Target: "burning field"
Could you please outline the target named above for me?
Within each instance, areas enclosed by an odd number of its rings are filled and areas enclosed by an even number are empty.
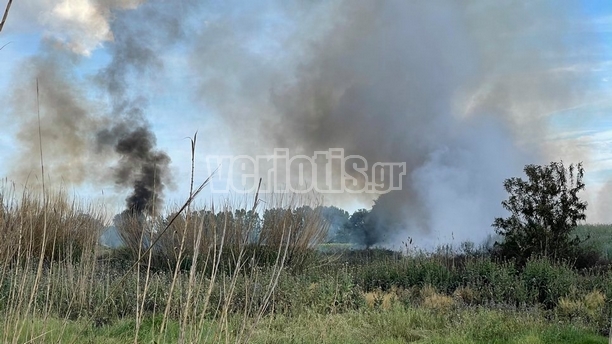
[[[7,176],[0,191],[0,321],[2,342],[148,341],[153,342],[444,342],[446,332],[458,342],[580,342],[581,337],[602,344],[609,332],[612,286],[608,231],[612,163],[609,112],[611,5],[568,0],[510,1],[290,0],[237,1],[87,0],[35,1],[9,2],[0,29],[0,86],[4,97],[0,141],[0,175]],[[253,159],[281,152],[297,169],[270,164],[274,175],[253,164],[224,165],[211,157]],[[281,177],[306,189],[312,184],[327,188],[325,192],[282,193]],[[498,247],[514,240],[517,253],[510,258]],[[549,161],[565,161],[578,171],[558,169]],[[392,176],[381,164],[401,167],[401,173]],[[365,192],[334,192],[337,187],[361,189]],[[514,178],[531,172],[530,185]],[[375,180],[384,190],[367,189]],[[220,193],[219,183],[234,186]]]

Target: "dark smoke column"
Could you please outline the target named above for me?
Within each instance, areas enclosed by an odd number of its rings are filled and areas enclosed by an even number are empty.
[[[163,54],[184,37],[182,25],[185,12],[176,9],[174,3],[160,0],[135,1],[142,4],[133,10],[114,10],[110,25],[113,35],[113,42],[106,47],[112,58],[108,65],[98,72],[95,80],[104,92],[109,96],[110,104],[109,119],[111,124],[97,133],[97,145],[99,149],[106,151],[112,150],[121,157],[113,171],[114,180],[118,186],[132,188],[132,194],[126,198],[127,212],[154,215],[161,209],[163,192],[172,180],[169,169],[170,160],[169,156],[156,148],[156,140],[145,115],[149,97],[154,91],[145,86],[150,83],[154,84],[164,72]]]
[[[104,145],[112,144],[116,153],[120,154],[121,158],[114,172],[115,181],[117,185],[133,188],[132,194],[126,198],[126,204],[127,210],[133,213],[155,215],[163,204],[163,194],[164,188],[170,177],[169,166],[171,160],[167,154],[155,149],[156,141],[155,136],[146,125],[139,126],[134,129],[130,129],[127,124],[123,123],[108,130],[101,131],[98,135],[98,143]]]

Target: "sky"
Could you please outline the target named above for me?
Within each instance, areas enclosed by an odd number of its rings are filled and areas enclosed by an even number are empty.
[[[195,181],[203,182],[215,166],[205,163],[210,155],[271,154],[275,148],[289,148],[293,154],[312,155],[314,151],[338,147],[372,161],[408,163],[403,191],[379,198],[377,204],[382,216],[394,219],[396,228],[387,240],[400,240],[416,233],[430,233],[437,241],[463,231],[452,227],[487,228],[459,237],[479,238],[489,229],[493,216],[500,215],[504,178],[520,175],[524,164],[563,160],[566,164],[584,162],[589,222],[612,222],[612,3],[608,1],[549,0],[499,1],[471,0],[467,1],[265,0],[260,1],[32,0],[14,2],[0,37],[0,87],[3,101],[0,110],[0,175],[19,185],[36,185],[40,177],[36,87],[38,79],[43,152],[50,185],[60,185],[78,197],[105,203],[112,213],[121,210],[132,193],[132,186],[149,164],[156,161],[153,179],[164,184],[162,205],[180,205],[189,193],[190,163],[190,138],[197,132]],[[116,149],[135,126],[145,128],[150,150],[146,150],[147,162]],[[370,208],[378,195],[324,195],[325,202],[349,209]],[[206,188],[201,200],[246,199],[242,194],[214,195]]]

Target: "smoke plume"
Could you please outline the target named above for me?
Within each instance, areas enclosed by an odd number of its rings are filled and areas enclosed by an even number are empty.
[[[100,146],[114,147],[115,152],[121,156],[120,163],[114,168],[114,177],[117,184],[123,187],[133,187],[133,192],[126,200],[127,209],[136,213],[149,213],[153,214],[160,209],[163,201],[161,197],[166,183],[169,182],[169,166],[171,159],[165,152],[155,150],[156,138],[147,126],[137,126],[121,123],[111,128],[98,132],[97,141]]]
[[[288,148],[292,154],[307,154],[336,147],[365,158],[371,167],[375,162],[403,162],[407,167],[401,190],[382,195],[362,194],[325,195],[330,203],[342,206],[357,199],[365,206],[373,206],[369,220],[375,227],[366,244],[397,245],[411,237],[420,245],[484,239],[494,218],[503,214],[500,203],[506,196],[502,180],[520,174],[525,163],[545,163],[562,158],[569,162],[584,160],[588,170],[588,153],[584,148],[563,146],[548,140],[550,119],[555,113],[597,100],[603,95],[593,90],[593,71],[603,54],[580,2],[545,0],[523,3],[481,0],[380,1],[358,0],[305,1],[264,0],[255,2],[233,1],[205,3],[150,1],[64,0],[54,5],[40,2],[52,10],[42,20],[49,31],[41,53],[26,62],[19,89],[13,95],[14,113],[31,112],[32,102],[27,86],[35,76],[41,80],[41,100],[44,114],[43,139],[60,152],[50,163],[62,171],[62,177],[78,183],[89,177],[99,183],[106,178],[99,171],[110,170],[117,186],[134,188],[127,200],[127,208],[140,211],[159,208],[164,187],[169,184],[169,156],[156,148],[156,140],[147,113],[151,96],[164,80],[167,51],[174,51],[172,58],[188,65],[188,77],[174,94],[190,97],[206,114],[196,119],[215,124],[201,129],[209,142],[228,142],[235,154],[270,154],[274,148]],[[108,64],[93,76],[86,77],[70,72],[100,45],[111,55]],[[36,142],[32,138],[35,121],[23,120],[19,139],[26,156],[36,157]],[[36,165],[25,162],[24,172]],[[92,97],[91,85],[101,93]]]
[[[18,152],[11,166],[11,178],[20,183],[29,183],[40,170],[40,156],[39,125],[37,117],[37,81],[39,90],[40,126],[47,176],[66,184],[80,184],[86,181],[101,182],[105,176],[98,164],[107,164],[110,157],[103,155],[94,155],[95,146],[91,137],[105,122],[103,104],[85,97],[83,93],[86,83],[75,74],[73,69],[78,62],[68,53],[56,50],[52,46],[45,44],[42,53],[24,62],[14,80],[13,89],[8,103],[12,120],[7,122],[17,126],[17,144],[15,148]]]
[[[512,2],[464,1],[407,1],[265,2],[254,16],[252,9],[219,9],[199,35],[192,61],[193,68],[203,76],[199,96],[209,106],[215,106],[226,120],[238,151],[252,154],[271,151],[272,147],[288,148],[294,153],[309,153],[330,148],[344,148],[348,154],[359,154],[370,162],[406,162],[407,171],[402,190],[380,196],[362,195],[364,201],[376,200],[370,220],[376,228],[365,244],[398,245],[409,237],[417,237],[419,245],[482,239],[491,231],[490,225],[494,217],[502,214],[500,201],[506,197],[502,185],[505,178],[520,174],[525,163],[558,159],[560,153],[556,147],[540,143],[548,134],[547,116],[556,111],[576,106],[597,97],[579,90],[591,80],[575,66],[576,55],[597,51],[579,14],[580,4],[560,6],[554,1],[540,1],[518,6]],[[354,195],[331,196],[334,202],[345,202]],[[577,151],[574,157],[584,159],[585,151]]]
[[[34,83],[40,81],[41,136],[44,143],[45,166],[51,178],[60,178],[64,184],[77,185],[87,182],[102,186],[107,185],[111,176],[120,190],[130,187],[133,191],[126,199],[126,208],[132,212],[152,214],[162,206],[164,188],[172,182],[169,167],[171,160],[166,153],[156,149],[156,138],[146,117],[148,103],[147,88],[130,82],[134,78],[153,81],[163,73],[163,64],[158,56],[163,46],[170,46],[182,33],[177,11],[163,11],[164,5],[137,8],[143,1],[123,1],[65,0],[55,5],[44,23],[48,22],[49,32],[42,43],[41,52],[25,62],[20,75],[15,78],[20,82],[13,92],[12,113],[22,115],[18,137],[21,148],[19,164],[13,167],[12,175],[19,180],[35,171],[38,166],[39,147],[36,97]],[[82,56],[106,42],[111,61],[95,75],[83,76],[74,72],[84,60]],[[91,95],[92,90],[99,90],[102,100],[93,102]]]
[[[183,34],[177,12],[164,12],[159,8],[146,7],[138,13],[121,12],[111,25],[113,32],[118,32],[113,43],[109,48],[112,54],[112,59],[106,68],[98,73],[96,80],[110,97],[113,125],[98,132],[96,138],[99,153],[110,147],[121,157],[113,172],[117,186],[133,186],[133,192],[126,200],[128,210],[139,213],[146,212],[153,214],[161,209],[163,192],[166,185],[172,182],[169,171],[170,157],[164,152],[155,149],[156,139],[145,117],[147,99],[144,93],[136,89],[137,85],[130,84],[127,80],[128,75],[155,81],[155,75],[163,69],[163,63],[157,55],[164,45],[170,46],[171,42],[179,40]]]

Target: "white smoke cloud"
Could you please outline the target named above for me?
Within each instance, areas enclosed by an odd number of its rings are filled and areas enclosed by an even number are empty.
[[[596,200],[594,215],[595,221],[593,222],[604,223],[612,223],[612,181],[608,181],[599,191]]]
[[[113,41],[114,35],[110,27],[110,21],[112,18],[112,11],[117,9],[121,10],[134,9],[147,0],[118,0],[114,1],[94,0],[62,0],[52,5],[49,3],[52,7],[41,18],[42,23],[46,27],[48,36],[60,45],[69,50],[77,54],[89,56],[93,50],[100,47],[105,42]]]

